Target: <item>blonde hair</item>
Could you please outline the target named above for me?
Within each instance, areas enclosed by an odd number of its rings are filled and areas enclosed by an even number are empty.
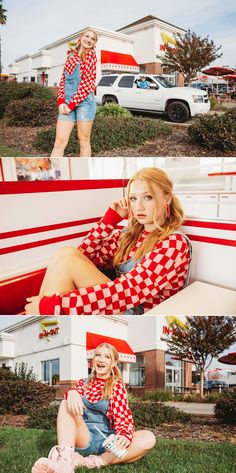
[[[173,185],[167,174],[163,170],[153,167],[148,168],[144,168],[136,172],[132,178],[129,181],[127,189],[128,211],[128,225],[127,229],[121,237],[119,242],[119,246],[113,260],[113,265],[115,266],[125,260],[131,249],[136,243],[144,229],[144,225],[140,224],[136,218],[132,216],[129,197],[131,183],[136,180],[140,180],[145,183],[152,197],[156,200],[155,191],[155,187],[158,186],[166,196],[170,198],[169,211],[170,215],[168,217],[168,211],[163,226],[158,225],[155,214],[153,220],[156,229],[151,232],[145,239],[142,245],[137,250],[133,258],[134,260],[138,260],[154,248],[157,242],[165,239],[179,228],[183,221],[183,210],[178,198],[172,193]]]
[[[95,350],[94,356],[92,361],[94,361],[96,355],[99,349],[104,347],[105,349],[106,347],[109,352],[109,354],[114,365],[111,370],[109,378],[106,380],[102,391],[102,399],[108,399],[112,398],[113,388],[115,384],[119,379],[122,383],[122,376],[120,371],[117,365],[119,360],[119,355],[117,351],[114,346],[108,343],[103,343],[98,346]],[[85,390],[87,389],[92,379],[96,378],[96,372],[92,370],[92,373],[88,382],[86,386],[85,385]]]
[[[79,53],[80,56],[82,60],[84,60],[86,55],[86,51],[90,49],[86,49],[81,51],[81,38],[89,31],[93,33],[95,38],[95,43],[96,43],[98,39],[98,35],[96,31],[90,28],[87,28],[81,32],[77,41],[70,41],[68,44],[70,49],[70,53],[71,55],[75,54],[75,52]]]

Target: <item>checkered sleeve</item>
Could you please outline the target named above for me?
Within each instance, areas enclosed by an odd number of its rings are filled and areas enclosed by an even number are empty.
[[[76,390],[82,397],[84,393],[85,381],[85,379],[81,379],[76,382],[75,387],[68,390],[64,393],[64,399],[67,399],[69,391],[74,390]]]
[[[65,95],[64,91],[65,81],[65,74],[64,69],[60,80],[58,94],[57,100],[58,106],[65,103]]]
[[[69,102],[68,107],[72,110],[89,95],[89,93],[93,92],[95,88],[96,78],[96,56],[94,51],[90,50],[86,52],[86,55],[84,61],[81,61],[81,80],[78,88],[70,103]]]
[[[132,270],[117,278],[115,280],[89,287],[76,289],[67,294],[63,295],[44,296],[40,301],[39,306],[39,312],[43,315],[71,315],[82,314],[86,315],[113,314],[119,314],[129,309],[145,303],[146,301],[156,297],[160,292],[174,280],[178,279],[178,274],[182,269],[184,264],[189,261],[189,248],[186,239],[181,235],[177,235],[173,234],[164,240],[157,243],[156,248],[144,256],[140,262],[136,264]]]
[[[129,408],[128,403],[127,394],[121,381],[117,381],[113,389],[113,395],[109,402],[109,408],[108,406],[107,416],[110,420],[112,428],[115,430],[116,434],[125,436],[131,443],[134,430],[134,424],[132,414]]]
[[[113,257],[117,250],[117,247],[120,236],[120,231],[115,229],[117,225],[122,219],[117,212],[110,208],[109,208],[104,217],[97,222],[83,240],[78,248],[97,266],[104,267],[110,267]]]

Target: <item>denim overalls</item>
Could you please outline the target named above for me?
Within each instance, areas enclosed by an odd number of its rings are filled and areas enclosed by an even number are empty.
[[[81,121],[93,121],[95,117],[96,111],[96,104],[95,97],[92,91],[75,109],[71,111],[69,115],[59,114],[58,119],[66,121],[74,121],[72,122]],[[77,90],[81,80],[80,69],[80,64],[78,63],[75,68],[72,74],[70,74],[65,70],[65,83],[64,87],[65,97],[66,104],[69,104],[71,100],[74,96]]]
[[[101,435],[94,426],[95,424],[101,431],[106,437],[115,432],[110,426],[110,421],[107,416],[107,412],[109,403],[109,399],[104,399],[94,403],[91,403],[87,398],[85,393],[82,398],[84,404],[86,408],[83,414],[83,418],[89,430],[90,434],[90,442],[87,448],[75,448],[81,455],[86,456],[93,454],[101,454],[105,452],[105,450],[102,444],[105,439]]]
[[[142,258],[139,259],[135,261],[131,258],[125,262],[118,265],[117,265],[115,269],[116,273],[116,277],[119,277],[124,274],[133,269],[133,268],[137,263],[141,261]],[[192,246],[191,242],[188,237],[184,233],[180,231],[177,231],[172,234],[179,234],[183,236],[187,241],[189,246],[190,261],[189,263],[188,270],[186,278],[185,287],[189,285],[190,275],[190,265],[192,258]],[[143,304],[141,304],[137,306],[129,309],[125,311],[124,315],[141,315],[144,313],[144,309]]]

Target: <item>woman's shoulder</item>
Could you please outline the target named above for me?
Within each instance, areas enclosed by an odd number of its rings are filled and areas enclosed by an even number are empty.
[[[93,49],[90,49],[86,50],[84,58],[84,60],[96,61],[97,57],[96,59],[96,54],[94,50]]]
[[[119,379],[114,383],[113,390],[113,394],[116,393],[121,392],[119,393],[124,392],[125,392],[125,388],[122,380],[120,379]]]

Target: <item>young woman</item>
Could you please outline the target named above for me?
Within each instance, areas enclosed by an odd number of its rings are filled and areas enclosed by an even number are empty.
[[[94,30],[86,29],[79,37],[77,45],[75,49],[69,51],[59,86],[58,101],[59,109],[59,113],[56,130],[56,138],[51,157],[62,157],[75,123],[77,123],[77,129],[80,146],[80,157],[90,157],[91,153],[90,138],[93,121],[96,113],[96,104],[94,94],[96,75],[96,57],[94,49],[97,41],[97,34]]]
[[[41,458],[37,460],[32,469],[32,473],[73,473],[75,467],[84,466],[90,468],[96,468],[112,464],[133,462],[144,456],[155,444],[155,437],[152,432],[145,430],[134,432],[134,425],[132,415],[128,405],[127,396],[122,380],[120,371],[117,365],[119,356],[116,350],[112,345],[103,343],[96,348],[93,360],[93,375],[89,381],[82,379],[77,382],[75,388],[65,393],[65,400],[60,404],[57,423],[58,445],[52,448],[48,458]],[[105,438],[97,431],[96,426],[106,437],[115,433],[115,445],[120,449],[127,449],[126,455],[120,461],[115,454],[105,450],[102,444]]]
[[[165,172],[156,168],[144,168],[136,173],[130,180],[128,186],[127,198],[113,202],[103,218],[95,225],[77,249],[70,247],[63,248],[56,252],[49,265],[38,296],[27,299],[30,303],[25,306],[26,314],[58,315],[63,314],[141,314],[168,298],[180,290],[188,283],[191,254],[191,245],[186,236],[178,230],[183,220],[183,211],[177,198],[172,192],[172,184]],[[115,268],[115,280],[109,279],[99,268]],[[128,217],[128,227],[123,230],[119,228],[120,221]]]

